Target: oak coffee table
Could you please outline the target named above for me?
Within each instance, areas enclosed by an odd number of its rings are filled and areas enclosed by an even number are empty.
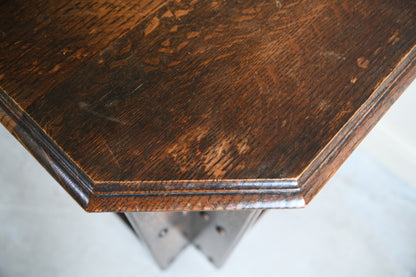
[[[204,253],[219,267],[249,226],[267,209],[305,207],[410,83],[416,74],[416,0],[358,0],[353,2],[336,0],[248,1],[153,0],[21,1],[0,1],[0,121],[87,212],[117,212],[125,214],[160,266],[166,268],[185,246],[193,244]]]

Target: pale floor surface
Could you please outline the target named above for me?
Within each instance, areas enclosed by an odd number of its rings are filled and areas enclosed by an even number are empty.
[[[130,230],[113,214],[86,214],[76,203],[17,142],[4,128],[0,126],[0,276],[201,276],[381,276],[416,276],[416,191],[386,170],[359,148],[349,159],[306,209],[268,211],[246,235],[222,268],[218,270],[193,248],[186,249],[166,272],[159,270],[144,247]]]

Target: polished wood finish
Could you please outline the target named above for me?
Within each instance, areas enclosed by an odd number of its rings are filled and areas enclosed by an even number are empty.
[[[163,1],[159,0],[133,1],[92,0],[88,1],[0,1],[0,120],[31,152],[69,193],[88,211],[204,210],[254,208],[288,208],[306,206],[415,76],[416,54],[416,2],[411,0],[358,0],[353,2],[337,0],[285,1]]]

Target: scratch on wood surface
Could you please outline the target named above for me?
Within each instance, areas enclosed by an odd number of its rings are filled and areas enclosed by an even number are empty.
[[[122,170],[120,165],[114,154],[114,153],[108,144],[109,143],[105,143],[106,146],[108,150],[112,157],[112,159],[116,165],[120,170],[120,171]]]
[[[113,122],[121,124],[126,125],[127,123],[123,121],[113,117],[104,115],[100,113],[94,111],[88,108],[88,104],[84,102],[79,102],[79,108],[93,115],[101,118],[106,119]]]
[[[358,67],[365,69],[367,69],[370,62],[369,60],[363,57],[359,57],[357,60],[357,63]]]
[[[329,57],[333,57],[339,60],[346,60],[346,59],[342,54],[332,51],[323,51],[319,53],[321,54],[319,55]]]
[[[130,93],[133,94],[134,93],[143,86],[143,83],[141,83]]]
[[[158,17],[154,17],[151,21],[147,26],[144,32],[145,37],[146,36],[156,29],[158,27],[159,23],[159,19]]]
[[[49,73],[54,73],[58,71],[58,69],[59,71],[61,67],[58,63],[58,65],[55,65],[55,67],[53,69],[48,72]]]
[[[245,153],[250,150],[251,147],[249,145],[248,140],[249,139],[245,138],[236,145],[238,150],[239,154],[241,154]]]
[[[397,35],[399,35],[399,31],[397,29],[392,36],[388,39],[388,43],[392,43],[394,46],[400,39],[401,38]]]
[[[276,0],[275,3],[276,1],[276,6],[278,9],[282,8],[282,5],[280,1]]]
[[[221,178],[225,175],[226,171],[225,169],[228,164],[232,162],[232,160],[228,151],[231,144],[229,140],[222,140],[211,146],[204,157],[204,164],[206,169],[209,174],[216,178]],[[244,144],[240,146],[244,149]]]

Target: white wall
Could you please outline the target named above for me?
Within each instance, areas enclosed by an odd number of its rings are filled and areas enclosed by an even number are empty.
[[[362,148],[369,153],[404,181],[416,188],[416,81],[413,82],[376,126],[362,143]]]

